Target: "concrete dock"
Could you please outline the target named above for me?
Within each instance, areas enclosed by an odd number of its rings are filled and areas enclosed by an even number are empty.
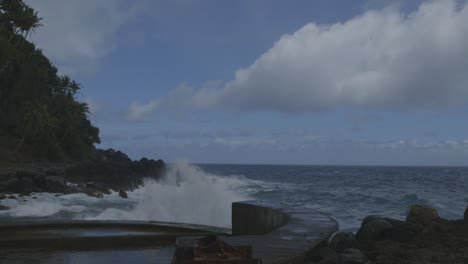
[[[338,224],[334,219],[317,211],[296,207],[285,207],[264,202],[254,201],[232,203],[232,230],[207,226],[175,223],[155,222],[109,221],[35,221],[4,223],[0,224],[0,263],[58,263],[62,264],[89,263],[139,263],[143,264],[152,263],[170,263],[176,244],[190,246],[196,239],[209,234],[216,234],[223,240],[233,245],[250,245],[253,249],[253,257],[262,259],[264,263],[300,263],[306,251],[338,230]]]

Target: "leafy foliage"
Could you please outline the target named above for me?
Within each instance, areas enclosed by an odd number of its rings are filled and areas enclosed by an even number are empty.
[[[52,160],[60,158],[80,159],[87,157],[93,149],[94,144],[100,142],[98,129],[92,125],[87,116],[89,107],[75,98],[81,86],[67,76],[59,76],[57,70],[35,45],[26,39],[28,34],[39,26],[41,20],[35,11],[20,0],[0,0],[0,136],[7,136],[17,141],[16,148],[12,150],[11,155],[19,154],[24,149],[30,150],[36,158]]]

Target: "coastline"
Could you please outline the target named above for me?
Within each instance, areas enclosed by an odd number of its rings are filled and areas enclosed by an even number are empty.
[[[103,150],[95,149],[90,157],[79,162],[69,163],[14,163],[4,164],[0,168],[0,200],[12,194],[28,196],[32,193],[42,193],[40,192],[69,194],[74,193],[84,193],[90,196],[99,198],[103,198],[103,194],[108,194],[112,191],[118,192],[122,198],[126,198],[126,191],[134,190],[143,184],[143,178],[148,178],[159,179],[165,171],[166,166],[164,161],[144,158],[137,160],[131,160],[127,155],[122,152],[111,149]]]
[[[464,219],[454,220],[448,220],[440,217],[435,209],[427,206],[413,205],[409,210],[405,221],[397,220],[380,216],[370,215],[364,218],[359,229],[356,233],[348,232],[338,232],[333,235],[307,252],[305,262],[312,264],[340,264],[344,263],[363,264],[391,264],[395,263],[404,264],[449,263],[455,263],[460,264],[468,262],[468,225],[468,206],[464,214]]]

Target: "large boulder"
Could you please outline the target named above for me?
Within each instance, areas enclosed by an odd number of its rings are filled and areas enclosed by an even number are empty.
[[[370,215],[366,216],[363,220],[362,219],[361,226],[363,226],[368,223],[374,220],[380,219],[384,218],[382,216],[374,215]]]
[[[356,234],[356,239],[360,242],[366,244],[372,243],[374,241],[382,238],[384,232],[392,227],[392,224],[387,220],[383,218],[377,218],[371,221],[368,221],[363,225],[359,229]]]
[[[343,253],[346,249],[353,248],[360,249],[361,247],[360,243],[357,241],[353,233],[349,232],[339,232],[335,234],[334,234],[329,243],[329,247],[339,253]]]
[[[91,192],[101,192],[104,194],[109,195],[111,194],[110,187],[104,183],[88,182],[87,181],[86,186],[87,190]]]
[[[411,223],[422,227],[426,227],[433,223],[437,223],[441,221],[441,219],[436,210],[433,208],[426,206],[416,205],[412,205],[407,215],[406,220],[409,223]]]
[[[402,242],[407,242],[411,240],[423,230],[420,226],[415,225],[415,224],[402,221],[400,221],[392,219],[387,219],[392,225],[392,227],[384,231],[383,236],[384,239],[386,239],[394,241],[404,243]]]
[[[127,193],[123,190],[120,190],[119,192],[119,196],[122,198],[127,199],[128,197]]]
[[[87,192],[87,195],[91,197],[103,199],[104,198],[104,194],[101,192]]]
[[[11,209],[7,206],[1,205],[0,203],[0,211],[7,210]]]

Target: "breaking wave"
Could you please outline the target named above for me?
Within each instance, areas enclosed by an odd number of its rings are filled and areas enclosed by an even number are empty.
[[[231,227],[231,202],[249,199],[248,190],[249,183],[247,179],[235,176],[223,177],[207,173],[198,167],[185,162],[177,162],[169,167],[165,176],[161,180],[146,179],[142,187],[128,194],[129,199],[121,199],[116,192],[106,196],[102,199],[98,199],[81,194],[64,195],[56,198],[54,194],[38,194],[34,200],[30,197],[13,200],[5,200],[4,205],[11,207],[10,210],[0,211],[0,215],[10,218],[16,217],[59,219],[112,220],[168,221],[173,222],[201,224],[224,227]]]

